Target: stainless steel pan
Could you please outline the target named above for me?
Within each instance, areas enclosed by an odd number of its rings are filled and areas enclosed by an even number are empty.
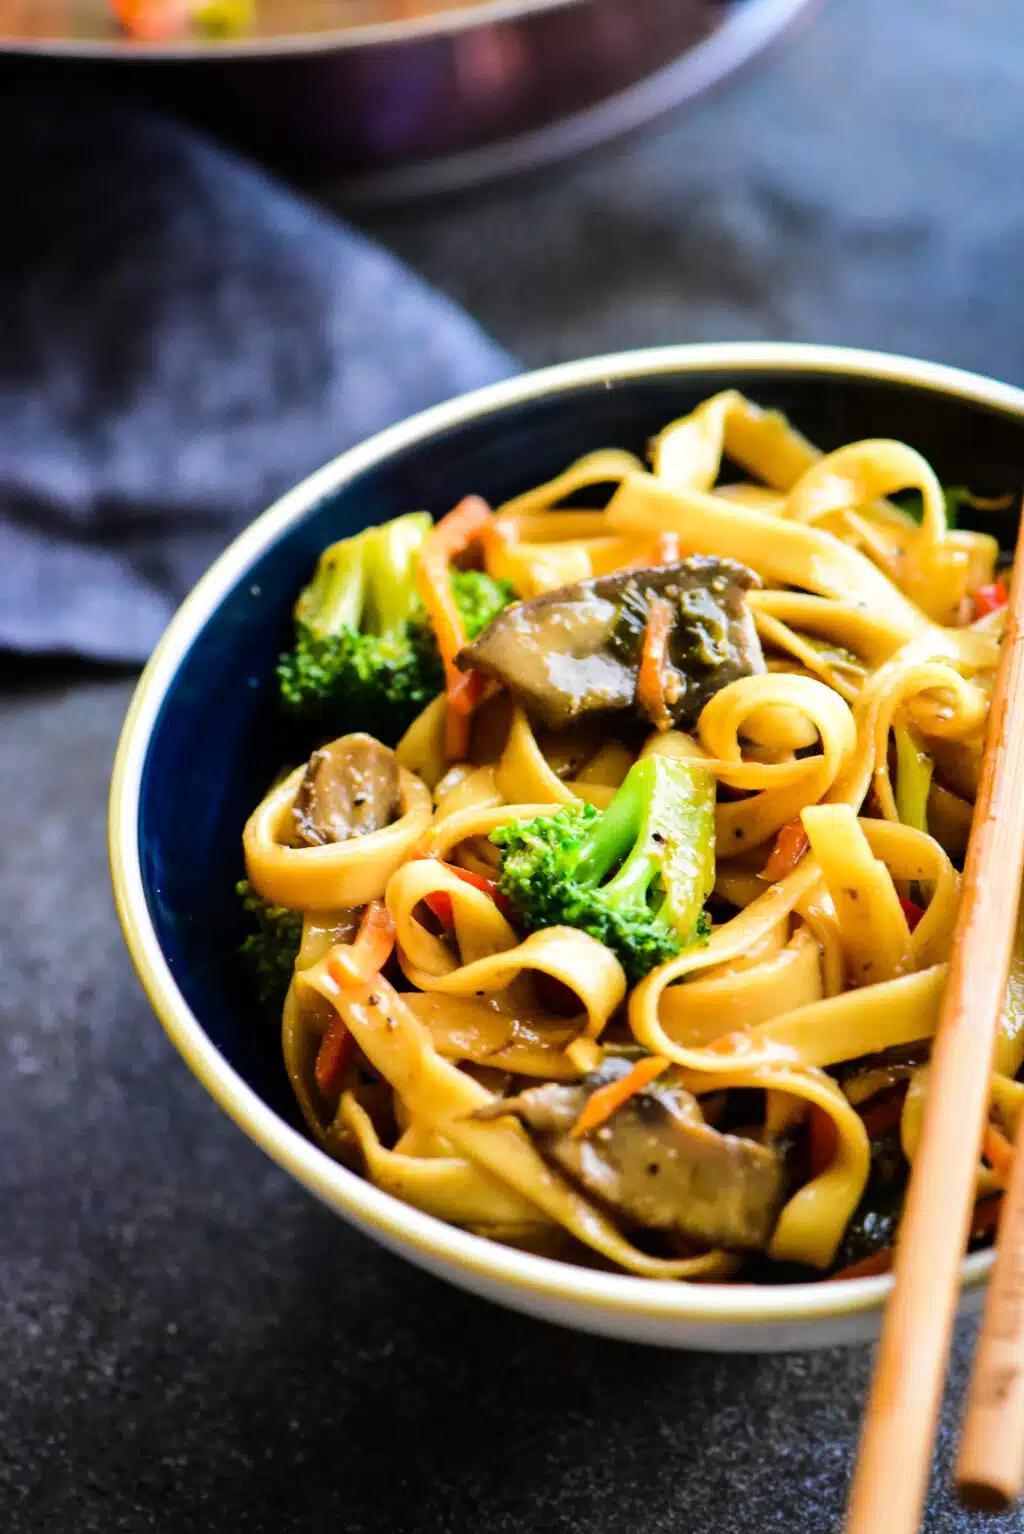
[[[722,79],[777,37],[813,0],[263,0],[250,35],[233,41],[139,45],[118,36],[102,0],[0,0],[0,86],[24,73],[49,75],[58,91],[80,79],[141,94],[201,121],[270,163],[310,180],[332,179],[357,198],[408,197],[469,184],[578,150],[641,123]]]

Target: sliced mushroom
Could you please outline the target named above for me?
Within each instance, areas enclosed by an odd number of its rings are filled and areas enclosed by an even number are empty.
[[[673,604],[674,618],[663,681],[670,722],[690,727],[710,697],[729,682],[765,668],[761,648],[745,598],[746,591],[760,583],[747,567],[725,558],[693,556],[676,564],[623,572],[578,583],[508,607],[456,658],[461,669],[480,669],[507,685],[539,723],[559,729],[585,716],[635,708],[641,650],[652,598],[663,597]]]
[[[594,1131],[575,1139],[570,1131],[592,1093],[629,1072],[631,1061],[611,1057],[595,1072],[572,1085],[549,1083],[501,1103],[501,1111],[516,1114],[532,1133],[539,1147],[587,1192],[640,1227],[675,1232],[694,1242],[740,1249],[764,1249],[769,1241],[785,1195],[785,1166],[779,1151],[750,1139],[719,1132],[704,1121],[694,1096],[664,1076],[635,1094]]]
[[[365,733],[353,733],[329,743],[311,755],[292,810],[297,839],[305,846],[320,846],[366,835],[390,824],[395,819],[399,801],[399,770],[395,753]]]

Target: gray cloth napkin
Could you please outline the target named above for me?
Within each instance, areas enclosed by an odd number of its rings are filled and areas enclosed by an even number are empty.
[[[409,413],[511,373],[513,364],[459,309],[370,242],[230,155],[175,124],[124,107],[84,99],[59,104],[11,94],[0,102],[0,529],[0,648],[136,663],[147,655],[180,598],[233,534],[288,486],[343,449]]]

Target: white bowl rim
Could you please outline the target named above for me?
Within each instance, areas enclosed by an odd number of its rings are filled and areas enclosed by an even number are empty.
[[[941,364],[854,348],[761,341],[683,344],[602,356],[528,372],[425,410],[351,448],[292,488],[241,532],[202,577],[172,619],[141,676],[126,715],[113,768],[109,812],[109,847],[115,901],[128,948],[150,1001],[173,1043],[210,1095],[270,1157],[326,1203],[351,1215],[356,1223],[436,1271],[440,1263],[485,1286],[518,1290],[527,1305],[554,1301],[603,1313],[603,1319],[784,1327],[878,1310],[892,1287],[891,1275],[828,1282],[771,1286],[673,1283],[599,1271],[527,1253],[461,1230],[405,1204],[335,1162],[279,1116],[240,1078],[206,1033],[177,986],[161,950],[145,896],[138,836],[140,792],[150,741],[164,701],[195,638],[229,592],[279,536],[328,495],[397,452],[447,429],[544,395],[644,376],[728,370],[834,373],[908,384],[1024,417],[1024,390]],[[991,1250],[967,1256],[961,1269],[965,1289],[983,1284],[993,1264]]]

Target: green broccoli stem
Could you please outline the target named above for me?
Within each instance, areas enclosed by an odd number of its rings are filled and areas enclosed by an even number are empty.
[[[602,813],[584,802],[529,821],[513,821],[492,833],[491,840],[502,849],[499,886],[529,930],[566,924],[587,932],[615,952],[630,978],[635,981],[708,931],[702,907],[714,884],[714,781],[708,772],[654,752],[633,765],[611,803]]]
[[[622,908],[648,906],[657,887],[663,890],[654,921],[686,938],[694,930],[714,878],[714,786],[710,774],[654,753],[635,763],[608,808],[586,836],[577,875],[581,882],[602,882],[624,857],[620,868],[601,887],[608,904]]]
[[[357,627],[363,610],[365,589],[365,574],[362,544],[355,540],[338,543],[325,550],[318,561],[313,578],[301,594],[295,608],[295,619],[318,637],[338,632],[343,627]]]
[[[659,865],[647,849],[638,846],[629,856],[618,873],[603,885],[605,897],[613,905],[638,907],[647,903],[653,885],[658,876]]]
[[[625,891],[630,881],[629,864],[637,859],[640,850],[635,845],[639,831],[646,797],[651,791],[650,772],[638,772],[642,764],[637,762],[628,774],[608,807],[589,826],[582,839],[580,855],[576,870],[577,876],[583,883],[601,883],[616,866],[626,860],[617,879],[612,884],[622,883],[623,898],[628,899]]]
[[[432,524],[428,513],[412,513],[329,546],[321,555],[313,578],[299,598],[294,617],[319,638],[339,633],[344,628],[376,636],[398,630],[411,614],[417,602],[415,575],[419,553]]]
[[[655,791],[656,767],[639,762],[629,774],[617,794],[585,839],[576,874],[581,883],[601,884],[604,897],[611,906],[624,910],[632,907],[639,910],[647,906],[652,889],[659,877],[660,859],[654,855],[650,841],[641,838],[645,809]],[[671,925],[664,902],[655,920],[666,926]],[[618,868],[611,878],[606,877]]]
[[[896,805],[901,823],[928,834],[927,808],[933,772],[933,759],[924,748],[916,732],[909,728],[896,726],[894,730],[897,760]]]
[[[360,626],[363,632],[382,634],[397,631],[409,618],[418,603],[416,572],[420,553],[432,523],[428,513],[411,513],[370,531],[367,537],[365,556],[368,569],[368,603]]]

